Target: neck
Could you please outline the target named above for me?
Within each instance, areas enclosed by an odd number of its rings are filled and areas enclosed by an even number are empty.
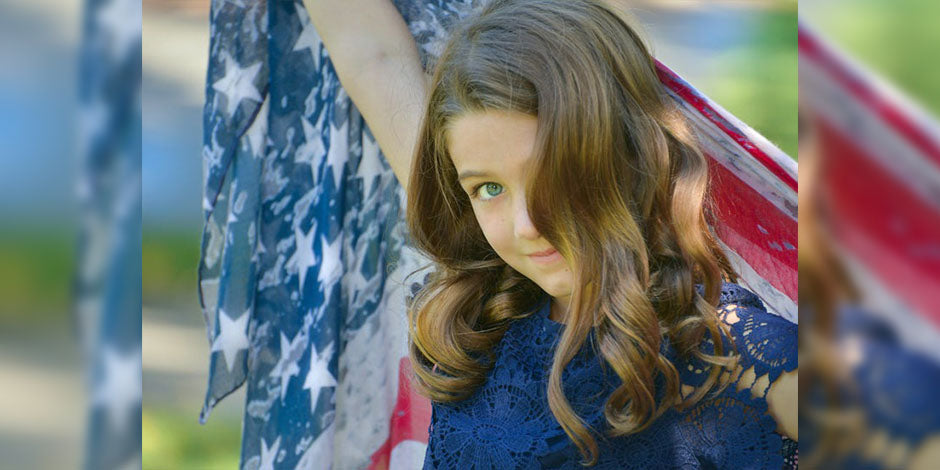
[[[551,302],[549,318],[553,321],[564,324],[567,320],[568,298],[563,298],[553,297]]]

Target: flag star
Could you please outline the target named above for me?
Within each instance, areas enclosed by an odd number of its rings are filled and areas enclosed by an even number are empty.
[[[305,279],[307,271],[317,262],[313,250],[315,231],[316,226],[314,224],[306,234],[298,226],[294,228],[295,234],[295,251],[287,262],[287,268],[295,272],[298,276],[298,290],[302,292],[304,288]]]
[[[318,159],[322,157],[326,150],[322,137],[317,126],[311,124],[304,117],[301,121],[305,142],[296,149],[294,160],[298,163],[305,163],[313,167]],[[315,186],[317,183],[316,173],[312,171]],[[322,123],[322,116],[322,112],[320,119]]]
[[[279,451],[280,441],[280,436],[277,437],[272,446],[268,447],[266,440],[262,437],[262,445],[260,458],[261,462],[258,468],[260,470],[275,470],[276,457]]]
[[[221,166],[223,156],[225,151],[224,147],[220,146],[218,142],[216,131],[214,129],[211,134],[211,143],[203,146],[202,156],[206,166],[205,170],[211,170],[212,168]],[[208,176],[208,171],[205,172]]]
[[[309,14],[303,3],[295,3],[295,7],[297,11],[297,16],[301,21],[302,29],[301,33],[296,42],[293,51],[301,51],[305,49],[309,50],[312,56],[314,62],[313,69],[315,70],[320,68],[320,44],[322,43],[314,27],[310,22]]]
[[[322,285],[330,284],[339,278],[342,273],[340,262],[343,236],[341,232],[332,243],[328,242],[326,235],[321,235],[321,262],[319,267],[318,282]]]
[[[107,31],[110,37],[109,46],[112,57],[118,59],[124,58],[133,46],[139,45],[142,35],[141,21],[142,17],[142,3],[135,0],[111,0],[106,5],[97,10],[96,19],[102,30]]]
[[[122,353],[110,347],[105,347],[103,354],[103,376],[95,385],[93,400],[95,407],[104,407],[113,430],[120,431],[126,429],[131,425],[131,413],[142,404],[142,384],[141,351],[137,350],[133,353]]]
[[[222,55],[225,63],[225,75],[213,83],[212,88],[226,97],[227,103],[227,113],[230,119],[237,110],[242,100],[249,99],[261,103],[263,100],[256,87],[254,81],[258,75],[262,65],[260,61],[243,69],[226,50]]]
[[[332,170],[336,189],[339,190],[343,175],[343,171],[349,157],[348,140],[348,119],[340,128],[336,128],[331,125],[331,131],[330,147],[326,155],[327,161],[323,171],[326,172],[328,168]]]
[[[315,29],[312,24],[306,22],[294,46],[293,51],[300,51],[307,49],[311,54],[314,63],[312,68],[316,70],[320,68],[320,47],[321,41]],[[303,5],[297,4],[298,9],[303,8]]]
[[[267,140],[268,126],[268,107],[270,101],[266,95],[259,111],[256,116],[254,121],[250,127],[246,132],[246,137],[254,158],[261,158],[264,156],[265,146]]]
[[[370,298],[379,292],[383,276],[373,273],[368,280],[363,273],[362,266],[366,258],[360,258],[356,268],[346,273],[342,278],[342,282],[346,291],[354,293],[352,301],[353,305],[360,305],[365,301],[367,296]],[[361,239],[367,236],[363,235]]]
[[[280,350],[280,356],[277,363],[271,371],[271,376],[278,376],[280,380],[280,396],[282,401],[286,397],[286,393],[291,377],[299,374],[300,369],[297,364],[299,357],[303,353],[302,349],[306,338],[303,334],[298,333],[293,340],[288,340],[285,334],[282,332],[280,338],[281,349]]]
[[[338,386],[335,378],[329,370],[329,364],[333,355],[333,347],[334,343],[330,343],[321,354],[317,354],[315,345],[310,348],[310,368],[303,385],[303,389],[310,389],[311,413],[314,413],[321,389],[325,387],[333,387]]]
[[[227,368],[230,373],[233,369],[235,364],[235,359],[238,352],[248,348],[249,342],[247,334],[247,326],[250,315],[250,309],[246,310],[237,320],[232,320],[230,316],[220,309],[218,314],[219,320],[219,332],[212,343],[211,352],[221,351],[225,359]]]

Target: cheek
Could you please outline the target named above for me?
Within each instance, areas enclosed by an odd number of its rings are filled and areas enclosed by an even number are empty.
[[[475,211],[477,220],[482,232],[490,245],[497,254],[505,260],[506,254],[508,254],[511,243],[510,237],[507,236],[508,232],[508,226],[503,219],[496,214],[490,213],[483,211]]]

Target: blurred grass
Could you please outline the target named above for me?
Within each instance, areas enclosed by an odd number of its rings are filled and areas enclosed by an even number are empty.
[[[876,72],[903,90],[935,116],[940,116],[940,63],[937,51],[940,44],[940,28],[936,27],[940,15],[940,2],[933,0],[829,0],[824,2],[814,2],[800,8],[807,23],[824,38],[838,46],[867,68]]]
[[[49,315],[63,315],[71,309],[72,284],[76,262],[77,235],[74,231],[37,227],[0,232],[0,320],[28,323],[45,321]],[[164,305],[186,299],[194,299],[196,295],[199,248],[199,235],[180,230],[158,231],[145,229],[142,241],[142,291],[144,303]]]
[[[197,281],[200,244],[199,234],[181,230],[144,229],[142,241],[142,287],[143,303],[150,305],[164,305],[185,299],[190,301],[197,297]],[[194,308],[199,309],[196,303]]]
[[[72,281],[75,265],[76,234],[72,231],[60,228],[30,227],[19,227],[15,230],[5,229],[0,235],[0,308],[0,321],[6,324],[15,323],[23,325],[46,322],[52,317],[65,316],[71,307]]]
[[[797,10],[795,4],[778,9],[770,9],[754,12],[757,17],[750,46],[709,58],[715,68],[728,72],[716,74],[716,78],[702,84],[701,89],[711,98],[751,127],[755,129],[794,159],[797,159],[798,58],[796,45],[797,33]]]
[[[159,470],[170,469],[210,469],[228,470],[238,468],[239,460],[241,423],[239,419],[222,415],[214,415],[205,426],[199,424],[195,414],[189,410],[182,412],[175,408],[144,408],[142,415],[142,445],[143,469]]]

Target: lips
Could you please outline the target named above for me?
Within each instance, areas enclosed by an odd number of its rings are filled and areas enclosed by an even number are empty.
[[[549,248],[549,249],[538,252],[532,253],[528,256],[547,256],[552,254],[556,252],[557,251],[553,248]]]

